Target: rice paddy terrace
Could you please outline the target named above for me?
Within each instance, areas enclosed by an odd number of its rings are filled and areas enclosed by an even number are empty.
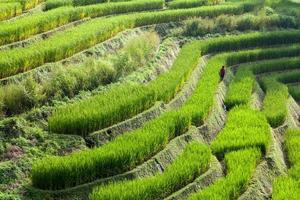
[[[268,200],[300,200],[300,15],[300,2],[296,0],[111,0],[0,0],[0,200],[7,200],[125,200],[180,199],[197,200]],[[220,70],[223,65],[226,70],[225,77],[221,81]]]

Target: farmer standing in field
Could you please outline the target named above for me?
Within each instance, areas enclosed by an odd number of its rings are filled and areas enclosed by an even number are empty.
[[[222,66],[222,67],[219,74],[220,74],[221,81],[223,81],[224,78],[226,73],[225,66]]]

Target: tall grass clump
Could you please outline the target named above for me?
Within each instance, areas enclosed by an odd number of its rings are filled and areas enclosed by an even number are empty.
[[[214,154],[215,154],[219,157],[223,157],[226,153],[234,150],[243,149],[254,147],[256,148],[260,148],[262,152],[266,152],[269,145],[270,139],[270,128],[268,124],[267,120],[264,115],[258,111],[253,110],[246,106],[239,106],[234,108],[229,112],[228,117],[227,123],[225,127],[211,144],[211,148]]]
[[[242,68],[238,68],[238,70],[233,81],[229,86],[228,92],[227,92],[225,100],[225,104],[228,109],[230,109],[238,105],[250,105],[251,97],[253,89],[255,82],[255,78],[253,74],[249,69],[244,68],[240,67]]]
[[[186,147],[184,151],[162,174],[158,174],[152,177],[117,183],[114,183],[109,185],[96,188],[90,195],[90,200],[102,200],[115,199],[142,200],[161,199],[180,189],[182,187],[188,184],[208,169],[211,158],[211,153],[209,147],[200,143],[196,142],[192,142]]]
[[[4,113],[8,114],[17,112],[21,110],[23,110],[23,105],[27,105],[31,103],[27,97],[26,91],[24,87],[19,87],[16,85],[10,85],[10,86],[3,88],[1,88],[0,92],[2,93],[2,97],[0,100],[2,105],[1,107],[1,111]],[[21,99],[24,101],[19,101],[19,99]]]
[[[288,95],[289,95],[287,86],[286,86],[271,78],[264,78],[262,82],[263,89],[266,91],[266,95],[263,102],[263,112],[266,116],[268,120],[268,121],[272,127],[277,127],[283,124],[285,121],[288,113],[287,106]]]
[[[42,82],[30,75],[21,81],[0,86],[0,91],[3,98],[0,98],[0,102],[2,105],[0,109],[3,114],[9,116],[22,113],[31,108],[43,105],[43,104],[50,103],[54,100],[62,100],[65,98],[71,98],[78,94],[81,90],[89,90],[94,89],[100,85],[108,84],[116,79],[116,71],[110,64],[102,61],[91,61],[79,66],[66,68],[63,66],[57,66],[55,70],[43,77]]]
[[[99,5],[95,5],[83,7],[66,7],[60,8],[46,12],[40,13],[19,19],[13,22],[7,22],[2,24],[0,28],[0,45],[2,45],[26,39],[36,34],[48,31],[55,28],[80,19],[88,17],[99,17],[114,14],[120,14],[130,12],[134,12],[150,10],[163,8],[164,1],[160,0],[147,1],[143,0],[141,1],[135,1],[130,3],[126,2]]]
[[[146,66],[153,56],[159,45],[160,41],[159,35],[153,32],[148,32],[146,33],[145,33],[140,36],[130,40],[125,46],[122,50],[115,55],[108,58],[112,60],[112,63],[117,72],[117,77],[121,77],[128,74],[136,70],[141,67]]]
[[[42,94],[40,94],[38,84],[34,82],[32,78],[29,78],[25,81],[24,81],[22,85],[18,84],[11,84],[0,87],[0,94],[1,92],[0,102],[1,106],[0,107],[0,113],[7,116],[12,114],[19,113],[25,111],[27,107],[31,107],[35,105],[42,98]]]
[[[259,149],[255,148],[251,148],[243,150],[235,151],[225,154],[226,177],[220,179],[210,186],[204,189],[199,192],[192,195],[188,200],[209,199],[215,199],[230,200],[238,197],[243,191],[246,187],[250,180],[255,169],[257,164],[261,157],[261,153]]]
[[[14,2],[8,3],[4,3],[0,2],[0,20],[5,20],[16,16],[22,13],[22,8],[20,3]]]
[[[118,33],[126,29],[142,26],[173,21],[177,21],[196,16],[216,16],[221,14],[232,13],[234,14],[244,12],[246,5],[244,4],[238,4],[236,5],[221,5],[213,7],[203,7],[197,8],[155,12],[139,13],[128,15],[124,15],[103,19],[95,19],[66,31],[59,33],[54,36],[40,42],[35,43],[24,48],[17,48],[0,52],[0,78],[3,78],[23,72],[49,62],[54,62],[73,55],[78,52],[90,47],[109,38]]]

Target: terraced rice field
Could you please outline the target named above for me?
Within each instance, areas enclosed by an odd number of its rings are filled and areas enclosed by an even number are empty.
[[[300,198],[300,4],[295,0],[148,0],[47,0],[43,1],[21,0],[0,0],[0,200],[151,200],[157,199],[176,200],[255,200],[296,200]],[[224,78],[220,77],[222,65],[226,68]]]

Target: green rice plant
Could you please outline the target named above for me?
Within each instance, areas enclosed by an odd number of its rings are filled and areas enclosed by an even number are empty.
[[[281,125],[285,122],[287,116],[288,110],[287,111],[288,90],[287,86],[286,86],[271,78],[264,78],[262,81],[264,91],[265,89],[266,91],[266,95],[263,102],[263,112],[266,116],[268,120],[268,121],[272,127],[277,127]]]
[[[232,36],[219,39],[213,39],[199,42],[195,42],[184,46],[170,71],[160,76],[154,81],[147,86],[147,90],[151,91],[155,93],[155,97],[147,99],[148,93],[140,93],[140,97],[137,93],[132,93],[133,97],[125,92],[126,95],[119,94],[118,98],[123,100],[118,103],[110,100],[111,98],[110,93],[105,96],[101,95],[69,105],[57,109],[49,119],[49,127],[52,132],[87,135],[87,133],[104,128],[129,118],[137,114],[154,105],[155,101],[163,101],[168,102],[179,91],[193,69],[197,66],[199,55],[229,49],[235,49],[235,45],[241,45],[240,43],[251,46],[261,45],[264,46],[268,40],[260,41],[260,37],[264,38],[266,34],[257,34],[252,38],[253,34],[248,34],[240,36]],[[219,76],[218,74],[220,66],[225,64],[232,65],[242,62],[246,62],[264,59],[273,58],[282,55],[293,55],[300,52],[297,48],[291,47],[293,51],[288,47],[285,48],[269,49],[264,51],[256,50],[244,51],[216,57],[210,60],[207,66],[207,71],[201,82],[205,82],[197,87],[200,91],[206,91],[203,93],[196,93],[197,97],[191,99],[187,110],[198,110],[199,112],[193,113],[192,119],[194,124],[198,125],[202,124],[207,114],[213,105],[214,93],[219,82]],[[144,105],[130,102],[134,99],[138,102],[139,97],[141,102],[148,103]],[[202,103],[201,108],[193,108],[199,101]],[[100,109],[95,111],[93,107],[112,108],[114,109]],[[274,39],[275,44],[279,44],[282,41]],[[214,49],[213,46],[220,46],[220,49]],[[253,41],[252,45],[249,41]],[[189,57],[188,61],[185,57]],[[93,120],[85,120],[87,119],[95,119]],[[289,41],[283,41],[285,43]],[[88,118],[85,117],[87,114]]]
[[[147,123],[142,127],[134,131],[125,134],[117,138],[113,141],[99,148],[83,151],[62,157],[55,157],[45,158],[36,162],[33,166],[32,175],[32,182],[35,187],[46,189],[57,189],[69,187],[120,173],[133,168],[140,164],[162,149],[168,142],[172,138],[183,133],[188,128],[191,123],[196,124],[202,123],[205,118],[209,113],[215,102],[215,93],[219,84],[219,68],[226,63],[226,58],[229,54],[223,54],[210,59],[192,96],[179,111],[173,111],[167,112],[156,119]],[[269,40],[260,40],[268,33],[256,34],[254,38],[251,33],[240,36],[230,36],[212,40],[202,41],[197,41],[187,44],[185,48],[189,49],[188,46],[193,50],[188,56],[182,57],[187,61],[182,63],[190,63],[189,59],[202,55],[197,50],[205,54],[213,51],[232,50],[236,49],[236,45],[241,48],[269,45]],[[237,114],[248,117],[246,126],[254,135],[249,134],[249,142],[243,141],[241,137],[239,138],[240,148],[253,147],[253,146],[265,149],[268,143],[270,137],[268,124],[263,114],[246,108],[235,111]],[[83,127],[76,123],[73,124],[74,130],[78,129],[88,129],[99,122],[94,121],[89,127]],[[287,43],[286,38],[281,41],[279,32],[277,41],[274,34],[272,41],[276,44],[282,42]],[[250,50],[246,50],[244,55],[251,61]],[[236,114],[237,119],[232,121],[238,123],[238,126],[243,123]],[[239,148],[230,143],[232,150]],[[240,54],[242,61],[247,60]],[[72,117],[76,117],[81,113],[77,113]],[[250,129],[255,127],[258,132]],[[181,68],[186,68],[185,65],[180,65]],[[244,136],[242,132],[239,132],[240,136]],[[220,50],[216,47],[220,44]],[[56,115],[58,121],[60,115]],[[232,133],[230,137],[235,137]],[[215,145],[215,150],[219,146]],[[82,107],[82,111],[86,108]],[[230,130],[230,126],[226,129]],[[99,110],[95,109],[96,113]]]
[[[289,176],[290,177],[298,181],[298,185],[299,184],[300,176],[299,174],[300,170],[300,158],[299,154],[300,146],[300,140],[299,142],[300,136],[300,131],[295,129],[290,129],[286,131],[285,140],[284,145],[285,143],[285,147],[287,154],[289,164],[291,167],[288,172]]]
[[[102,4],[118,2],[132,2],[136,0],[47,0],[45,3],[45,10],[49,10],[60,7],[65,6],[85,6],[89,5]]]
[[[90,195],[90,200],[95,200],[102,199],[100,200],[113,199],[143,200],[158,199],[162,199],[167,196],[184,186],[191,182],[197,177],[203,173],[208,169],[211,158],[211,153],[209,147],[200,143],[196,142],[192,142],[186,147],[184,151],[162,174],[158,174],[152,177],[143,178],[130,181],[126,181],[118,183],[114,183],[109,185],[96,188]]]
[[[47,0],[45,3],[45,8],[44,8],[46,11],[57,8],[65,6],[72,6],[73,4],[73,0]]]
[[[285,136],[285,141],[284,143],[287,153],[288,160],[290,165],[293,166],[296,164],[300,163],[300,157],[299,153],[300,149],[300,130],[290,129],[286,131]]]
[[[212,151],[219,157],[223,157],[226,153],[234,150],[243,149],[254,147],[256,148],[260,148],[262,152],[266,152],[269,145],[271,135],[269,126],[264,114],[257,111],[251,109],[247,106],[237,106],[230,111],[228,115],[228,119],[225,127],[219,134],[216,139],[212,142],[211,147]]]
[[[3,20],[11,18],[16,16],[22,13],[22,8],[20,3],[1,3],[0,1],[0,20]]]
[[[171,70],[161,75],[147,86],[133,84],[131,85],[125,84],[117,86],[104,95],[100,95],[69,105],[57,109],[55,113],[48,119],[50,130],[53,132],[58,132],[68,134],[78,134],[85,135],[93,131],[109,126],[133,116],[149,108],[154,105],[156,101],[162,101],[169,102],[180,89],[198,63],[200,51],[196,49],[194,44],[189,44],[184,46],[174,63]],[[98,107],[102,109],[95,110],[94,107]],[[185,59],[189,56],[188,60]]]
[[[232,50],[250,48],[254,45],[258,45],[261,47],[265,47],[273,45],[285,44],[289,44],[296,43],[300,41],[300,36],[298,36],[299,32],[296,30],[287,30],[283,31],[278,31],[262,32],[264,33],[258,32],[239,35],[239,37],[235,37],[231,38],[231,36],[227,36],[218,38],[216,38],[212,41],[210,41],[210,44],[206,46],[203,50],[205,52],[216,52],[221,49],[224,51],[228,50]],[[275,53],[271,52],[265,53],[257,50],[256,54],[252,54],[255,56],[249,56],[249,59],[245,56],[245,60],[254,59],[260,59],[260,57],[264,57],[268,59],[274,58]],[[231,64],[234,63],[239,64],[234,60],[240,60],[238,53],[234,55],[227,62]],[[296,45],[294,50],[291,50],[292,53],[297,55],[297,50],[300,47]],[[275,58],[280,57],[278,54]],[[235,42],[231,41],[235,39]],[[278,52],[279,54],[283,52]]]
[[[6,101],[1,110],[8,114],[18,114],[35,106],[39,106],[55,100],[61,100],[67,97],[72,98],[83,90],[92,90],[102,85],[106,85],[126,76],[151,61],[153,55],[155,54],[160,42],[159,36],[153,32],[146,32],[127,41],[125,45],[118,51],[114,55],[110,55],[100,60],[89,59],[84,63],[70,67],[66,67],[62,65],[58,65],[49,72],[40,76],[36,76],[34,80],[32,76],[28,76],[20,81],[13,83],[0,86],[0,90],[4,91],[12,85],[21,88],[28,82],[32,80],[32,85],[38,85],[37,89],[32,90],[32,87],[26,88],[24,90],[27,95],[17,95],[19,90],[9,90],[12,92],[3,92],[3,97],[16,93],[15,97],[15,101],[21,104],[11,104],[8,102],[11,106],[16,105],[16,108],[6,108]],[[36,99],[37,96],[43,96],[32,104],[23,104],[23,102],[28,102],[24,99]],[[165,47],[166,44],[171,42],[164,42],[160,47],[159,55]]]
[[[300,178],[300,173],[299,175],[300,169],[300,163],[298,162],[292,166],[289,170],[288,173],[289,177],[291,177],[299,182]]]
[[[273,185],[272,199],[275,200],[296,200],[300,199],[300,192],[299,181],[296,180],[290,177],[279,177],[274,180]]]
[[[185,105],[182,109],[184,113],[189,113],[192,118],[192,123],[197,126],[199,126],[203,124],[214,104],[215,92],[217,89],[220,80],[219,75],[220,66],[224,65],[226,62],[226,58],[224,55],[220,55],[214,57],[210,59],[206,65],[205,70],[191,98],[187,101]]]
[[[132,2],[136,0],[73,0],[72,5],[75,6],[83,6],[95,4],[109,3],[124,2]],[[149,0],[152,1],[154,0]]]
[[[225,65],[229,66],[238,64],[244,62],[248,62],[267,59],[277,58],[283,56],[287,57],[296,55],[300,53],[299,47],[293,46],[288,47],[272,48],[261,50],[262,49],[236,52],[219,55],[211,59],[207,64],[205,74],[201,79],[203,84],[199,83],[201,84],[196,88],[203,92],[193,94],[192,100],[188,100],[191,102],[187,109],[190,110],[196,110],[200,111],[193,117],[193,123],[197,125],[201,125],[205,119],[207,114],[213,105],[214,92],[219,82],[219,74],[215,73],[220,71],[220,66]],[[239,45],[235,39],[239,38],[246,45],[250,44],[249,40],[253,41],[252,45],[259,45],[265,46],[266,40],[262,41],[251,38],[247,33],[246,35],[250,37],[244,38],[241,34],[241,36],[235,37],[236,36],[221,39],[207,40],[207,46],[211,45],[211,49],[214,49],[215,42],[217,43],[219,42],[220,49],[227,50],[235,49],[234,45],[227,43],[225,46],[221,45],[229,40],[236,41],[235,45]],[[248,87],[248,96],[246,94],[244,97],[244,101],[250,101],[250,99],[246,99],[252,91],[252,87]],[[208,48],[200,42],[199,46],[203,49]],[[197,105],[197,102],[201,102],[201,107],[194,107],[194,105]],[[279,40],[274,39],[273,42],[279,42]],[[249,68],[245,65],[245,69]],[[207,51],[211,54],[210,50]],[[203,51],[202,53],[208,53]],[[240,65],[244,67],[244,64]],[[250,63],[249,67],[252,65]],[[242,47],[238,47],[241,49]],[[210,83],[209,85],[206,83]]]
[[[28,10],[35,7],[36,6],[43,1],[41,0],[0,0],[0,3],[17,3],[21,4],[21,8],[24,12],[24,10]]]
[[[225,154],[226,177],[222,178],[218,180],[212,185],[204,189],[199,192],[192,195],[188,200],[209,199],[218,199],[227,200],[236,199],[243,191],[249,182],[255,169],[257,164],[261,157],[261,153],[259,149],[255,148],[251,148],[243,150],[235,151]]]
[[[118,2],[132,2],[136,0],[47,0],[46,3],[46,10],[48,10],[64,6],[83,6],[99,4],[111,3]]]
[[[300,101],[300,85],[288,85],[289,92],[296,101]]]
[[[73,5],[76,6],[81,6],[94,4],[98,4],[105,3],[109,2],[109,0],[73,0]],[[125,1],[132,1],[130,0],[124,0]],[[120,1],[124,1],[122,0],[120,0]]]
[[[43,1],[41,0],[15,0],[16,2],[20,2],[22,6],[23,10],[28,10],[35,7],[36,6]]]
[[[288,57],[299,56],[300,50],[300,45],[293,45],[288,47],[274,48],[264,49],[263,51],[259,50],[253,50],[249,56],[244,56],[245,59],[249,59],[251,56],[251,60],[271,59],[278,58],[280,59],[271,60],[254,63],[241,64],[238,68],[233,81],[230,85],[225,99],[225,104],[229,110],[231,108],[234,106],[244,104],[249,104],[251,99],[250,99],[255,81],[255,78],[253,74],[253,70],[256,73],[269,72],[275,70],[283,70],[296,68],[298,66],[299,60],[298,58],[281,58],[279,57]],[[276,78],[276,79],[282,82],[287,81],[297,81],[300,76],[298,73],[294,72],[282,75],[280,73]],[[242,61],[239,54],[243,54],[245,52],[238,52],[228,58],[228,63],[236,63],[236,60]],[[271,76],[275,78],[274,74]]]
[[[291,83],[295,83],[300,82],[300,71],[299,69],[295,69],[297,70],[286,71],[279,73],[273,75],[273,74],[268,77],[270,77],[274,78],[278,81],[285,84]]]
[[[171,70],[161,75],[156,80],[149,83],[149,87],[157,93],[157,100],[160,101],[169,102],[175,96],[177,92],[181,90],[182,87],[192,72],[198,65],[201,53],[201,50],[196,43],[189,43],[183,47],[180,52],[172,66]],[[189,59],[185,58],[189,57]]]
[[[184,30],[184,34],[188,36],[193,36],[195,37],[200,36],[204,36],[210,33],[223,33],[237,31],[262,30],[262,31],[278,29],[283,28],[297,28],[297,23],[294,17],[288,16],[284,16],[276,14],[273,14],[269,16],[261,16],[247,13],[243,15],[221,15],[217,17],[212,19],[208,18],[201,18],[191,19],[186,22],[186,25]],[[245,19],[251,18],[251,23]]]
[[[170,9],[174,9],[189,8],[202,6],[207,5],[212,5],[217,3],[221,3],[219,2],[215,2],[212,0],[174,0],[169,3],[169,7]]]
[[[203,6],[208,4],[209,3],[205,0],[174,0],[169,3],[169,8],[172,9],[190,8],[194,7],[198,7]]]
[[[239,18],[238,18],[236,22],[237,26],[236,29],[240,31],[245,31],[251,29],[256,30],[271,29],[272,27],[291,28],[297,28],[297,23],[295,18],[291,16],[282,15],[274,14],[270,16],[257,16],[250,14],[246,14]]]
[[[42,160],[36,163],[33,167],[32,174],[33,185],[40,188],[48,188],[53,189],[69,187],[83,182],[87,182],[102,177],[106,177],[132,168],[143,161],[148,158],[156,152],[162,149],[165,144],[176,135],[182,134],[189,126],[191,122],[188,112],[176,113],[178,112],[169,112],[156,119],[144,125],[144,127],[118,138],[114,141],[106,145],[101,148],[75,154],[71,157],[55,157]],[[178,65],[177,69],[186,70],[182,65]],[[77,173],[76,177],[70,178],[75,171]],[[77,159],[82,165],[75,164]],[[194,57],[198,60],[198,55],[196,52]],[[92,158],[92,153],[97,158],[96,160]],[[187,48],[189,53],[192,48],[191,48]],[[136,105],[143,105],[143,103],[135,104]],[[127,90],[131,92],[133,90],[129,89]],[[87,159],[82,159],[81,157],[85,157]],[[190,47],[194,47],[193,45],[189,45]],[[180,54],[184,56],[188,54]],[[127,85],[123,87],[128,88]],[[52,164],[45,164],[49,162]],[[59,184],[56,183],[60,180]],[[62,166],[68,166],[67,168]],[[80,180],[76,180],[80,177]],[[74,180],[71,182],[68,180]],[[124,92],[119,93],[123,94]]]
[[[157,99],[156,92],[150,88],[136,84],[126,84],[112,88],[106,95],[100,95],[60,108],[49,118],[49,127],[51,132],[58,132],[66,134],[79,134],[83,136],[93,131],[101,129],[103,127],[108,127],[118,121],[122,121],[127,118],[136,115],[136,112],[147,109],[154,105]],[[74,114],[77,115],[75,118]],[[101,109],[94,109],[99,108]]]
[[[141,128],[123,135],[122,137],[118,137],[112,142],[106,144],[100,148],[91,149],[79,152],[63,157],[51,157],[45,158],[34,163],[32,170],[32,184],[36,187],[43,189],[58,189],[70,187],[95,180],[99,178],[113,175],[132,169],[138,164],[143,162],[163,148],[173,138],[185,132],[189,126],[190,121],[187,115],[185,116],[175,111],[164,113],[158,118],[150,122],[148,122]]]
[[[298,57],[294,57],[296,58],[284,58],[273,60],[265,61],[257,63],[250,63],[252,64],[246,66],[252,67],[251,68],[254,74],[268,73],[271,72],[282,71],[289,70],[298,69],[300,64],[300,58]],[[282,57],[285,57],[283,56],[290,57],[294,55],[284,55],[283,53]],[[297,53],[293,56],[299,56]]]
[[[253,88],[256,81],[252,71],[246,68],[240,67],[235,75],[235,77],[233,81],[229,86],[228,91],[226,95],[225,102],[227,109],[230,109],[238,105],[250,105]]]
[[[129,15],[124,15],[103,19],[95,19],[66,31],[59,33],[54,36],[40,42],[35,43],[24,48],[19,48],[3,51],[0,52],[0,78],[2,78],[23,72],[24,72],[48,62],[54,62],[73,55],[78,52],[90,47],[109,38],[118,33],[126,29],[131,28],[148,25],[182,20],[194,16],[216,16],[222,14],[231,13],[235,14],[243,12],[245,7],[248,7],[244,4],[238,4],[236,5],[223,5],[212,7],[202,7],[198,8],[177,10],[142,13],[138,13]],[[299,36],[298,34],[294,40],[298,40]],[[285,40],[288,41],[287,37]]]
[[[298,154],[300,148],[299,147],[300,141],[299,143],[300,135],[300,131],[295,129],[291,129],[286,132],[285,141],[285,145],[288,157],[288,160],[291,167],[289,170],[288,174],[289,176],[290,177],[298,181],[299,184],[300,178],[300,157]]]
[[[280,49],[276,48],[269,48],[265,49],[262,51],[261,49],[253,50],[249,56],[249,58],[244,56],[245,60],[245,61],[241,61],[240,58],[239,52],[238,52],[234,55],[232,55],[228,61],[229,64],[234,63],[236,63],[236,60],[240,61],[240,63],[244,62],[248,60],[250,59],[254,61],[256,60],[269,59],[265,61],[256,62],[258,63],[243,64],[240,66],[248,67],[252,70],[254,74],[266,73],[269,72],[280,71],[288,69],[293,69],[297,68],[297,64],[299,67],[299,58],[298,58],[294,56],[299,56],[300,46],[300,45],[296,44],[292,45],[284,47],[284,46],[280,47]],[[271,60],[277,58],[281,58],[277,60]],[[291,57],[295,57],[296,58],[291,58]],[[285,42],[281,43],[284,44]]]
[[[26,17],[20,19],[13,22],[9,22],[1,24],[0,29],[0,45],[2,45],[26,39],[36,34],[48,31],[55,28],[80,19],[87,17],[99,17],[107,15],[143,11],[163,8],[163,4],[164,4],[162,0],[152,0],[151,2],[143,0],[126,3],[128,2],[115,3],[111,3],[100,5],[95,5],[83,7],[65,7],[46,12],[40,13]]]
[[[272,195],[272,199],[279,200],[288,200],[299,199],[300,185],[299,186],[300,182],[299,183],[300,178],[299,173],[300,175],[300,158],[299,154],[300,146],[300,131],[295,129],[290,129],[286,131],[285,136],[285,141],[284,143],[286,152],[287,152],[288,161],[291,168],[289,169],[288,176],[284,176],[282,177],[276,178],[273,185],[274,191]]]

